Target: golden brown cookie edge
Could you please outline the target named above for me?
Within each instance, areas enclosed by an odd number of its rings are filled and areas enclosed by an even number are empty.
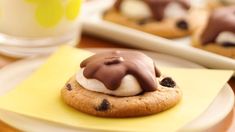
[[[186,36],[191,34],[193,29],[194,29],[194,26],[191,26],[191,22],[194,22],[191,20],[189,20],[189,30],[184,30],[180,29],[175,26],[176,25],[175,21],[168,19],[165,20],[161,22],[153,22],[147,23],[143,25],[140,25],[133,21],[122,15],[115,9],[110,9],[105,12],[103,16],[103,19],[109,21],[132,28],[145,32],[155,35],[167,38],[177,38]],[[191,18],[195,18],[193,17],[188,17]]]
[[[61,91],[61,95],[65,103],[74,108],[80,111],[91,115],[105,117],[123,118],[124,117],[134,117],[150,115],[155,114],[168,109],[176,105],[180,100],[182,96],[182,92],[178,87],[174,88],[161,88],[154,92],[147,92],[141,95],[129,97],[122,97],[112,96],[105,94],[100,93],[87,90],[83,88],[76,82],[75,77],[72,77],[67,83]],[[68,90],[68,85],[72,89]]]
[[[214,53],[224,56],[235,59],[235,47],[225,47],[221,46],[218,44],[214,43],[210,43],[206,45],[202,45],[200,41],[200,37],[204,29],[205,28],[201,28],[199,29],[193,34],[192,39],[192,45],[197,48],[208,51]]]

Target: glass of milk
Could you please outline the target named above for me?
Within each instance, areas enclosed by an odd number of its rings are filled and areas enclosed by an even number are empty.
[[[45,54],[49,53],[53,50],[60,45],[76,45],[80,38],[80,33],[81,25],[79,17],[80,13],[81,4],[82,0],[0,0],[0,52],[3,53],[14,56],[29,56],[34,55]]]

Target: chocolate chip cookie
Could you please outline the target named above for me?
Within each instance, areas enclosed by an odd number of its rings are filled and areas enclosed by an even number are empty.
[[[174,106],[180,101],[182,94],[176,82],[170,77],[163,76],[152,59],[140,52],[134,51],[111,51],[93,55],[82,62],[80,66],[82,69],[69,80],[62,90],[61,93],[63,100],[69,105],[82,112],[97,116],[108,117],[134,117],[154,114],[168,109]]]
[[[149,9],[150,9],[152,16],[150,17],[146,17],[135,19],[136,18],[131,18],[125,15],[121,12],[121,6],[125,1],[121,0],[117,0],[117,1],[112,8],[106,11],[103,16],[103,19],[111,22],[126,26],[132,28],[159,36],[167,38],[174,38],[183,37],[191,34],[195,28],[199,25],[197,24],[201,22],[197,19],[203,19],[204,15],[197,10],[193,10],[190,8],[191,6],[187,0],[170,0],[166,1],[158,0],[154,1],[148,0],[139,0],[147,3]],[[163,16],[167,14],[163,12],[167,11],[167,6],[171,4],[172,3],[177,3],[186,13],[183,15],[179,15],[176,17],[169,17]],[[129,9],[134,11],[136,9]],[[170,13],[174,15],[176,13]],[[176,8],[173,4],[174,7],[171,8]]]
[[[144,116],[158,113],[168,109],[176,105],[180,100],[182,96],[182,92],[172,79],[166,78],[159,82],[160,84],[157,90],[153,92],[145,92],[135,96],[127,97],[123,97],[113,96],[97,92],[87,90],[78,84],[74,76],[67,83],[61,92],[63,100],[70,106],[80,111],[91,115],[105,117],[121,118],[122,117],[133,117]]]

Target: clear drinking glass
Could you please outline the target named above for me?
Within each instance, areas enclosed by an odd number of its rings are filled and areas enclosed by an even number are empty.
[[[14,56],[27,56],[32,55],[45,54],[50,52],[60,45],[66,44],[69,45],[76,45],[80,39],[80,35],[81,25],[79,17],[82,0],[0,0],[0,52],[6,54]]]

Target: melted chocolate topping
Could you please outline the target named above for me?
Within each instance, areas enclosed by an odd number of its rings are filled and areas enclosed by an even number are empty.
[[[133,75],[139,83],[144,92],[154,91],[158,88],[157,87],[156,77],[160,77],[161,73],[159,71],[156,67],[155,64],[152,59],[145,55],[139,52],[133,51],[111,51],[113,52],[108,52],[96,54],[88,58],[81,63],[80,67],[85,69],[83,73],[86,78],[92,79],[96,79],[102,82],[108,89],[112,90],[116,90],[120,85],[123,78],[128,74]]]
[[[190,4],[188,0],[142,0],[147,3],[151,10],[154,18],[155,19],[159,21],[161,21],[164,17],[164,12],[168,4],[170,4],[172,2],[176,2],[180,4],[184,9],[188,10],[190,8]],[[115,8],[119,10],[120,8],[120,6],[123,0],[117,0],[115,4],[114,5]]]
[[[121,2],[122,4],[123,0],[116,0],[115,4],[114,2],[114,7],[119,10],[120,10]]]
[[[214,42],[220,33],[224,31],[227,31],[235,33],[235,6],[230,6],[232,7],[227,7],[215,10],[211,15],[209,19],[208,23],[202,34],[201,39],[202,44],[206,45],[207,44]]]

